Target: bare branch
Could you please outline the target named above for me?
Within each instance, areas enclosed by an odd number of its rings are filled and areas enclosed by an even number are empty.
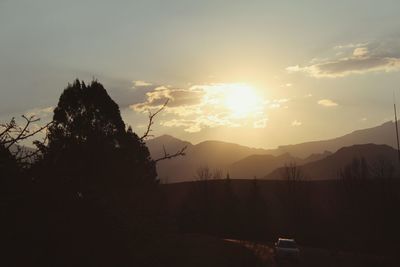
[[[6,149],[9,149],[12,145],[17,143],[23,140],[27,139],[48,128],[53,122],[50,122],[43,126],[38,128],[37,130],[32,131],[31,132],[29,128],[31,124],[40,120],[39,118],[34,118],[33,116],[29,117],[29,118],[24,115],[21,117],[24,118],[26,122],[24,126],[20,127],[15,124],[12,128],[9,128],[8,133],[13,132],[17,134],[17,136],[12,138],[9,134],[9,138],[4,139],[1,145],[4,145]]]
[[[157,159],[153,161],[157,162],[156,163],[163,160],[170,159],[180,156],[182,156],[186,155],[186,152],[187,146],[185,146],[181,149],[177,151],[177,152],[173,154],[169,154],[166,150],[164,146],[163,145],[164,156]]]
[[[50,122],[43,126],[39,127],[35,130],[32,130],[31,127],[33,123],[40,121],[40,119],[33,116],[28,117],[24,115],[21,115],[25,122],[23,126],[19,126],[16,122],[14,117],[7,123],[0,124],[0,144],[3,148],[8,150],[19,163],[23,165],[29,163],[29,160],[40,153],[39,149],[32,151],[22,146],[18,145],[18,143],[31,137],[46,129],[54,122]],[[42,141],[34,141],[40,144],[44,144],[47,140],[47,134]]]
[[[0,124],[0,127],[4,129],[0,132],[0,142],[5,139],[16,126],[15,118],[12,118],[10,121],[10,122],[4,124]]]
[[[167,99],[163,105],[156,111],[154,113],[149,110],[148,112],[149,114],[149,121],[145,132],[141,138],[140,136],[140,140],[143,141],[149,137],[154,136],[149,133],[152,131],[152,127],[154,123],[154,118],[162,111],[163,111],[169,102],[170,99]],[[156,163],[160,161],[174,158],[179,156],[183,156],[186,155],[185,150],[186,152],[187,146],[182,147],[182,148],[173,154],[168,153],[164,145],[163,147],[163,151],[164,155],[158,159],[154,160]]]
[[[213,176],[212,172],[208,166],[200,166],[200,167],[196,169],[195,175],[194,177],[195,181],[204,182],[206,182],[212,179],[213,177]]]
[[[169,101],[169,99],[165,100],[167,101],[155,112],[153,114],[150,110],[148,111],[149,115],[149,120],[146,131],[145,132],[141,138],[140,136],[140,140],[142,140],[142,141],[149,137],[151,137],[150,133],[152,130],[151,128],[154,123],[154,118],[163,110],[164,110],[167,105]]]

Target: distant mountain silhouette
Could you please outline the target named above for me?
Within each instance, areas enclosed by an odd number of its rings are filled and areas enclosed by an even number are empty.
[[[193,146],[190,142],[184,141],[169,135],[163,135],[158,137],[151,139],[146,142],[146,144],[154,160],[155,159],[162,157],[164,154],[164,149],[170,153],[174,152],[181,149],[181,148],[186,146],[189,151]]]
[[[219,169],[226,171],[232,163],[251,155],[259,155],[266,154],[267,150],[246,147],[236,144],[218,141],[208,141],[202,142],[196,145],[178,139],[168,135],[164,135],[147,141],[147,145],[151,154],[154,159],[158,158],[163,155],[163,145],[168,153],[173,153],[187,145],[186,156],[162,161],[157,164],[157,171],[160,179],[169,182],[176,182],[192,180],[198,167],[207,166],[211,169]]]
[[[302,159],[293,157],[290,154],[286,153],[280,156],[266,155],[252,155],[247,157],[232,164],[229,168],[229,173],[232,178],[241,179],[249,179],[255,177],[262,177],[279,167],[284,166],[285,163],[291,162],[302,163]]]
[[[169,153],[173,153],[187,145],[186,156],[163,161],[159,162],[157,166],[158,175],[163,181],[173,182],[188,181],[193,180],[196,169],[202,166],[207,166],[211,169],[220,169],[225,172],[229,172],[232,178],[243,178],[264,177],[276,169],[290,162],[295,162],[299,165],[317,161],[326,158],[343,147],[347,147],[358,144],[384,144],[392,147],[396,146],[394,122],[387,122],[379,126],[355,131],[349,134],[336,138],[327,140],[307,142],[293,145],[284,145],[274,149],[258,149],[220,141],[207,141],[194,145],[189,142],[183,141],[168,135],[164,135],[147,141],[147,145],[151,154],[154,159],[161,157],[163,154],[163,145]],[[333,174],[328,174],[329,179],[333,177]],[[335,177],[338,169],[334,169]]]
[[[247,179],[255,177],[260,178],[273,171],[278,168],[290,163],[296,163],[297,165],[301,165],[322,159],[332,154],[331,152],[325,151],[324,153],[318,154],[313,154],[305,159],[294,157],[287,153],[278,156],[268,155],[252,155],[245,158],[234,163],[229,166],[229,172],[231,177],[237,179]]]
[[[373,171],[380,167],[381,162],[383,161],[393,166],[394,170],[393,176],[398,175],[400,171],[398,160],[397,151],[388,145],[365,144],[363,145],[355,145],[347,147],[343,147],[333,154],[323,159],[302,165],[301,170],[308,180],[317,180],[334,179],[338,178],[338,172],[348,164],[351,163],[354,158],[364,157],[371,171]],[[282,179],[283,168],[279,168],[266,176],[265,179],[270,179],[277,180]]]
[[[302,163],[307,163],[312,162],[323,159],[333,154],[333,153],[329,151],[325,151],[322,153],[314,153],[309,156],[303,160],[304,162]]]
[[[277,155],[288,153],[296,157],[304,158],[314,153],[319,153],[326,151],[336,152],[340,148],[357,144],[366,144],[370,143],[377,144],[385,144],[395,148],[396,146],[395,129],[394,122],[390,121],[379,126],[355,131],[349,134],[336,138],[327,140],[307,142],[293,145],[286,145],[280,146],[276,149],[272,149],[268,151],[268,154]]]

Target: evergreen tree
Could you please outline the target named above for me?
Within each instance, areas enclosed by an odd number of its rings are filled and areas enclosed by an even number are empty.
[[[73,84],[69,84],[60,97],[58,104],[54,111],[53,122],[49,128],[47,145],[41,147],[43,158],[39,165],[43,167],[41,172],[46,172],[49,179],[56,179],[63,184],[67,183],[70,189],[81,194],[88,192],[96,192],[113,189],[119,189],[124,190],[129,189],[136,185],[155,184],[156,178],[155,163],[151,160],[149,152],[143,141],[129,127],[127,130],[122,119],[118,105],[111,99],[106,90],[99,82],[94,81],[88,86],[83,82],[76,80]]]

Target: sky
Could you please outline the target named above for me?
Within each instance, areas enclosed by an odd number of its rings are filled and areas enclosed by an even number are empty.
[[[152,133],[156,136],[167,134],[196,143],[206,140],[220,140],[255,147],[272,148],[276,146],[337,137],[355,130],[376,126],[393,119],[393,91],[397,93],[396,99],[400,100],[400,1],[339,1],[294,1],[176,0],[114,1],[0,0],[0,122],[24,114],[36,115],[44,121],[51,119],[52,111],[67,84],[77,78],[90,82],[93,78],[102,83],[120,107],[123,118],[139,135],[145,130],[149,111],[155,111],[169,98],[168,107],[157,117]]]

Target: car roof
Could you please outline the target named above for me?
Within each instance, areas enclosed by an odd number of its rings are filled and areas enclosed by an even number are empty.
[[[279,238],[278,241],[282,241],[295,242],[295,240],[293,239],[283,238]]]

